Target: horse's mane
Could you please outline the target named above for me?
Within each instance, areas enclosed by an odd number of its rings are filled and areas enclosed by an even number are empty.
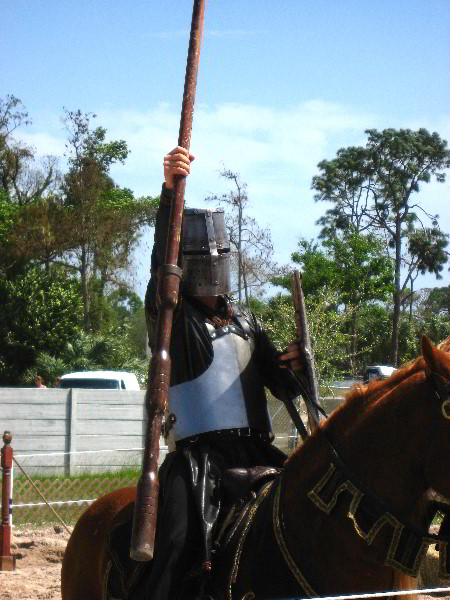
[[[392,374],[389,378],[382,380],[375,380],[367,384],[355,384],[350,391],[346,394],[345,399],[347,403],[352,402],[363,396],[370,398],[377,397],[389,391],[413,375],[424,369],[424,361],[422,357],[419,357],[401,367]]]
[[[355,384],[352,388],[345,396],[344,402],[342,402],[338,408],[333,411],[329,418],[321,422],[321,427],[329,428],[340,428],[343,423],[350,423],[355,425],[362,413],[382,397],[397,386],[411,377],[425,370],[425,362],[422,356],[419,357],[407,363],[398,369],[388,378],[384,380],[375,380],[367,384]],[[443,341],[437,347],[443,351],[450,352],[450,336]],[[301,444],[291,455],[288,460],[289,463],[297,453],[301,451],[303,444]]]
[[[352,388],[345,396],[345,400],[333,413],[332,421],[336,421],[335,417],[340,416],[344,410],[346,415],[351,421],[360,412],[363,406],[367,407],[370,403],[375,401],[413,375],[419,373],[425,369],[425,362],[422,355],[404,365],[395,371],[391,376],[386,379],[378,380],[373,381],[367,384],[357,383]],[[438,348],[445,352],[450,352],[450,336],[438,344]]]
[[[368,398],[378,397],[392,389],[413,375],[421,371],[425,368],[425,360],[420,356],[407,363],[397,370],[388,378],[384,380],[377,380],[373,381],[368,384],[355,384],[345,397],[347,403],[352,402],[364,396]],[[450,336],[442,341],[437,347],[443,351],[450,352]]]
[[[441,350],[445,352],[450,352],[450,336],[446,338],[446,339],[439,343],[437,347]]]

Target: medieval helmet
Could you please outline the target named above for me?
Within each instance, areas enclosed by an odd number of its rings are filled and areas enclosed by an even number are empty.
[[[193,296],[216,296],[229,293],[230,284],[230,244],[225,223],[223,208],[209,209],[195,209],[186,208],[184,212],[182,240],[182,254],[183,288],[185,294]]]

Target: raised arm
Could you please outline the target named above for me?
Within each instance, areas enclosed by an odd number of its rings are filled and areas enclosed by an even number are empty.
[[[156,217],[155,227],[154,242],[151,259],[151,265],[150,280],[147,289],[145,301],[146,315],[150,347],[153,347],[154,329],[155,322],[157,315],[157,275],[159,266],[164,263],[172,198],[173,180],[174,175],[182,175],[187,176],[190,172],[190,163],[194,160],[194,156],[188,153],[184,148],[178,146],[164,156],[164,183],[162,187],[159,206]]]

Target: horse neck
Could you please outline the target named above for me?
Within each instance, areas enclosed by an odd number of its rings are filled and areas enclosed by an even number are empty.
[[[311,455],[315,455],[313,462],[318,475],[326,470],[334,458],[326,440],[330,442],[346,466],[362,484],[367,491],[372,493],[399,514],[413,524],[421,526],[426,510],[426,487],[423,476],[423,471],[431,432],[421,409],[421,392],[423,396],[424,376],[416,373],[411,379],[369,400],[363,396],[354,399],[340,409],[322,426],[325,436],[318,431],[291,462],[297,462],[298,468],[307,463]]]

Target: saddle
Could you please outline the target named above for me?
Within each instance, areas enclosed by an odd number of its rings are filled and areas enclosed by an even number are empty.
[[[221,479],[222,492],[222,496],[225,504],[234,504],[239,501],[247,499],[251,492],[256,492],[266,483],[272,480],[280,473],[281,469],[273,467],[257,466],[248,469],[238,468],[228,469],[223,471]]]
[[[110,559],[103,588],[104,592],[103,600],[146,600],[135,597],[133,590],[138,582],[151,568],[151,563],[139,563],[129,558],[129,550],[131,538],[132,522],[132,517],[115,525],[110,533],[108,541],[108,551]],[[280,473],[281,469],[263,466],[258,466],[247,469],[239,468],[223,470],[221,477],[221,498],[224,508],[221,520],[221,525],[216,528],[213,546],[218,549],[222,537],[227,528],[231,527],[240,510],[250,499],[255,498],[259,490],[268,482],[272,480]],[[200,569],[186,575],[197,579],[203,575]]]

